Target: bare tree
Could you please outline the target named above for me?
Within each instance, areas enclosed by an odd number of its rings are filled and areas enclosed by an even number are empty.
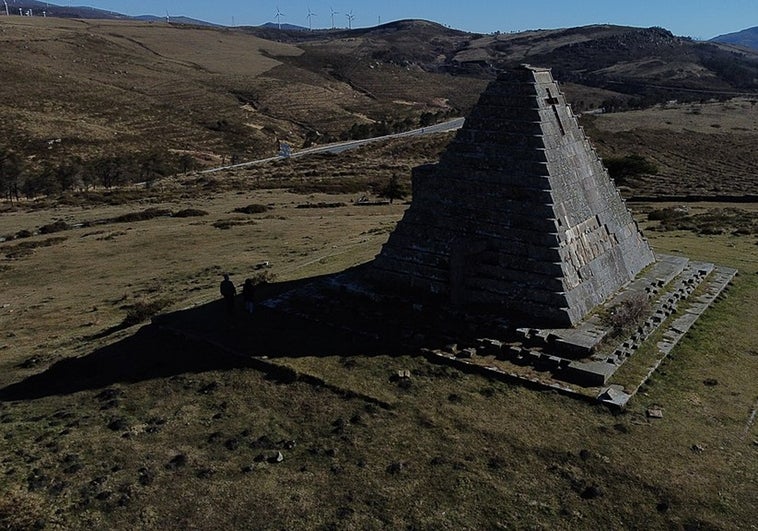
[[[14,198],[19,201],[19,191],[24,170],[23,159],[17,154],[9,149],[4,148],[0,148],[0,193],[8,200],[12,202]]]

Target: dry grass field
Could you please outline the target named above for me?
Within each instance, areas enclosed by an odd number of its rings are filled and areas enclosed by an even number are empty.
[[[349,354],[332,355],[295,322],[239,314],[229,322],[217,300],[221,272],[230,272],[237,285],[268,260],[272,294],[292,281],[341,270],[374,257],[406,205],[354,206],[353,201],[398,172],[406,178],[410,167],[435,158],[447,135],[406,144],[395,142],[337,156],[312,157],[217,174],[192,174],[161,181],[153,187],[69,196],[45,203],[5,207],[0,216],[0,236],[65,222],[68,229],[0,242],[0,527],[13,529],[156,528],[463,529],[536,528],[754,529],[758,516],[758,432],[756,422],[758,247],[755,234],[697,234],[691,231],[657,231],[645,214],[670,204],[633,204],[655,250],[706,259],[741,269],[727,297],[706,314],[626,412],[620,413],[552,393],[537,391],[431,364],[412,350],[364,356],[359,345]],[[295,339],[319,354],[276,357],[273,364],[296,369],[303,377],[287,377],[199,342],[173,337],[153,325],[124,323],[129,310],[149,304],[205,321],[203,326],[259,338],[262,344]],[[206,213],[191,217],[133,215],[151,208],[178,212],[192,208]],[[653,404],[664,408],[663,419],[648,419],[644,411]],[[400,384],[391,377],[399,370],[411,371],[409,383]],[[234,211],[249,205],[265,205],[254,215]],[[724,204],[692,204],[691,214]],[[739,205],[747,217],[757,206]]]
[[[63,153],[87,156],[115,150],[144,150],[148,141],[152,148],[182,149],[197,153],[198,157],[229,155],[232,131],[213,126],[221,121],[246,130],[245,142],[253,152],[261,151],[262,144],[272,144],[274,133],[287,131],[291,126],[244,109],[234,92],[247,89],[252,80],[265,79],[266,73],[281,63],[272,57],[286,57],[302,53],[297,48],[235,32],[118,21],[92,21],[11,17],[0,22],[0,62],[6,91],[0,119],[0,130],[26,151],[38,144],[43,149],[47,140],[62,139],[53,149]],[[261,133],[267,127],[270,134]]]
[[[724,102],[694,103],[673,103],[644,110],[583,117],[583,124],[601,156],[639,154],[658,165],[659,173],[653,176],[642,176],[625,184],[630,188],[630,195],[645,196],[699,196],[704,197],[757,195],[758,191],[756,172],[758,157],[755,146],[758,141],[758,110],[755,99],[737,99]]]
[[[417,120],[422,113],[450,110],[449,99],[458,108],[472,104],[485,81],[436,75],[388,65],[375,71],[367,58],[351,59],[348,47],[335,54],[313,55],[299,61],[305,50],[295,45],[260,38],[241,28],[225,29],[127,21],[81,20],[33,17],[3,17],[0,21],[0,72],[5,88],[0,114],[0,133],[6,146],[41,160],[57,161],[72,156],[88,158],[153,149],[189,153],[201,164],[217,165],[233,156],[248,159],[276,154],[278,139],[300,148],[307,136],[338,138],[355,124],[369,124],[384,120]]]

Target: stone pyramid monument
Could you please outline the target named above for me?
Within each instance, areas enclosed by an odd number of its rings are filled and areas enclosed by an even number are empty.
[[[437,164],[418,167],[413,170],[413,202],[371,266],[371,276],[396,291],[432,296],[452,305],[500,311],[529,318],[540,326],[572,326],[630,281],[655,258],[602,164],[553,79],[549,69],[524,66],[502,73],[484,92],[466,122]]]

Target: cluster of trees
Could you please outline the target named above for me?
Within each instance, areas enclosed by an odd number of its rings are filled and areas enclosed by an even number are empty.
[[[641,175],[656,175],[658,172],[658,167],[655,163],[640,155],[634,154],[618,157],[607,157],[602,160],[609,173],[610,177],[612,177],[617,184],[625,184],[629,178],[635,177]]]
[[[400,180],[397,174],[393,174],[388,181],[388,182],[381,187],[378,192],[379,197],[388,198],[391,204],[396,199],[400,200],[404,198],[408,195],[408,191],[405,185]]]
[[[72,190],[84,190],[98,186],[109,188],[116,186],[142,182],[149,186],[158,178],[177,173],[190,171],[196,167],[196,161],[188,154],[180,155],[158,151],[108,156],[90,160],[74,157],[60,161],[44,161],[34,164],[25,159],[22,155],[10,149],[0,146],[0,194],[7,200],[18,200],[22,197],[31,198],[43,195],[50,195]]]
[[[0,148],[0,192],[3,198],[11,200],[14,198],[18,199],[21,186],[21,178],[24,165],[22,157],[16,153],[8,149]]]

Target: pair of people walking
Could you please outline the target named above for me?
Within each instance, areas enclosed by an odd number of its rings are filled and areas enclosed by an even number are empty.
[[[226,312],[230,315],[234,314],[235,304],[235,298],[237,291],[235,285],[230,279],[228,274],[223,274],[224,279],[220,285],[220,291],[225,303]],[[252,279],[248,278],[244,282],[242,290],[242,294],[245,311],[249,313],[254,313],[255,288]]]

